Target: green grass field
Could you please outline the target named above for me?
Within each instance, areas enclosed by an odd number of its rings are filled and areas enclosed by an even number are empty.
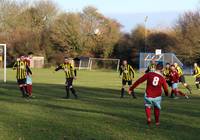
[[[153,125],[150,128],[146,126],[146,121],[143,103],[144,84],[136,89],[137,96],[136,100],[127,95],[124,99],[119,99],[120,93],[121,81],[116,72],[86,71],[78,71],[78,78],[75,82],[75,87],[79,96],[79,100],[74,100],[72,95],[70,100],[61,99],[65,94],[65,89],[63,84],[65,80],[63,72],[52,73],[52,70],[46,69],[35,69],[33,72],[33,78],[34,82],[33,93],[36,97],[35,99],[29,100],[21,98],[20,92],[15,81],[15,72],[8,70],[8,80],[7,84],[0,83],[0,140],[196,140],[200,139],[200,91],[196,90],[193,77],[187,77],[188,82],[192,85],[193,90],[193,94],[189,100],[183,98],[176,100],[164,97],[162,102],[161,123],[160,127],[158,128]]]

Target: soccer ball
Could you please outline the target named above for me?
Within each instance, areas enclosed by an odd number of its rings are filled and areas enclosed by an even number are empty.
[[[101,33],[99,29],[98,28],[94,30],[94,34],[96,35],[100,35]]]

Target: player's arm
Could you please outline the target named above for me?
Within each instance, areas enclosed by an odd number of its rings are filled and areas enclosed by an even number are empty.
[[[72,69],[70,70],[74,72],[74,76],[75,80],[77,76],[77,71],[73,66],[69,67]]]
[[[120,72],[119,70],[120,73],[119,73],[121,77],[123,71],[121,66],[120,68]]]
[[[122,65],[119,70],[119,77],[121,78],[123,72]]]
[[[168,86],[166,82],[166,81],[165,79],[162,85],[163,88],[166,96],[168,96]]]
[[[60,71],[59,70],[63,69],[62,65],[61,65],[57,66],[58,67],[54,70],[56,71]]]
[[[135,82],[129,89],[129,93],[133,91],[137,86],[147,80],[148,76],[148,74],[145,74]]]
[[[77,76],[77,71],[78,70],[74,69],[74,74],[76,78]]]
[[[26,65],[27,73],[32,75],[32,72],[28,65]]]
[[[135,72],[133,68],[132,67],[131,65],[130,68],[133,78],[135,77]]]
[[[17,62],[15,62],[13,66],[13,70],[15,70],[17,67]]]
[[[194,70],[193,75],[194,73],[194,77],[196,77],[200,75],[200,69],[196,69],[198,70]]]

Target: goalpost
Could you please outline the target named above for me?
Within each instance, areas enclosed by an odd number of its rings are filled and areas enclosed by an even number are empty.
[[[88,64],[88,68],[89,70],[100,69],[109,69],[116,70],[117,72],[119,71],[120,63],[120,59],[103,58],[90,58]]]
[[[119,71],[120,63],[120,59],[106,58],[99,58],[83,57],[79,57],[81,58],[77,58],[79,59],[75,61],[75,66],[80,70],[99,70],[97,69],[106,70],[116,70],[117,72]]]
[[[7,52],[6,48],[6,44],[0,44],[0,59],[3,64],[3,80],[5,84],[6,82],[6,66],[7,68],[6,63],[6,52]]]

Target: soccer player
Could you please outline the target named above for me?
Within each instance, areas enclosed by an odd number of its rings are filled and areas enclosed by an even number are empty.
[[[200,68],[197,63],[194,63],[194,73],[193,71],[194,76],[196,79],[195,78],[195,82],[197,89],[199,89],[200,91],[199,83],[200,85]]]
[[[137,86],[145,81],[147,81],[146,90],[144,97],[145,110],[147,119],[147,124],[150,125],[151,123],[151,108],[154,107],[154,114],[157,127],[160,123],[159,119],[161,107],[161,101],[162,97],[161,96],[162,92],[162,88],[163,88],[166,96],[168,96],[168,87],[165,79],[162,74],[163,65],[159,63],[156,66],[156,71],[154,72],[149,72],[145,74],[134,83],[129,89],[129,93],[134,91],[134,90]]]
[[[76,68],[75,70],[72,64],[71,64],[69,59],[66,57],[63,64],[59,65],[55,70],[56,71],[60,70],[64,70],[66,77],[66,84],[65,82],[66,86],[66,95],[67,93],[66,97],[63,98],[69,99],[70,95],[69,91],[71,90],[71,91],[74,96],[76,100],[78,97],[74,88],[73,87],[73,80],[76,79],[77,73]]]
[[[178,97],[174,97],[174,94],[177,96],[178,94],[185,97],[187,100],[189,97],[178,89],[178,85],[179,81],[180,78],[176,68],[174,65],[171,65],[170,68],[170,76],[169,77],[172,84],[172,88],[171,97],[177,99],[177,98]]]
[[[166,63],[165,68],[163,70],[163,74],[165,77],[167,83],[170,88],[172,85],[170,79],[170,63]]]
[[[31,75],[27,70],[27,79],[26,77],[27,90],[29,97],[33,97],[32,94],[32,79]],[[26,62],[30,69],[31,58],[32,60],[33,54],[32,52],[29,52],[27,57],[25,59]]]
[[[154,59],[152,59],[146,71],[144,72],[146,73],[150,72],[154,72],[156,68],[156,60]]]
[[[132,81],[135,75],[135,71],[133,70],[132,66],[127,63],[127,60],[123,60],[123,62],[120,68],[120,79],[122,76],[122,83],[121,94],[121,98],[122,98],[124,97],[125,87],[128,82],[129,88],[132,84]],[[136,95],[135,97],[134,92],[131,93],[131,94],[133,98],[136,98]]]
[[[27,71],[29,74],[33,74],[32,73],[30,69],[25,60],[25,57],[22,55],[21,55],[19,60],[16,61],[13,66],[13,69],[16,70],[16,76],[18,84],[22,94],[22,97],[26,98],[27,96],[28,98],[27,92],[26,81],[27,75]]]
[[[174,65],[179,75],[179,82],[181,82],[184,87],[188,90],[191,95],[192,93],[190,86],[186,83],[185,79],[182,68],[176,63],[174,63]]]

